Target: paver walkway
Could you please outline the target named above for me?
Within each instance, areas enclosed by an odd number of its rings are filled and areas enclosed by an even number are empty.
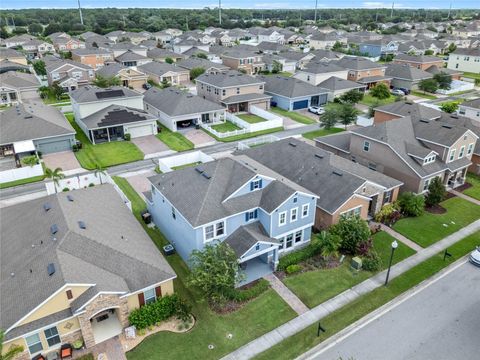
[[[264,277],[271,285],[272,289],[275,290],[278,294],[296,313],[300,315],[310,310],[308,308],[280,279],[279,279],[272,273]]]
[[[103,359],[108,360],[127,360],[127,359],[118,335],[114,337],[96,345],[89,349],[77,350],[73,351],[73,359],[77,359],[87,354],[92,353],[95,359],[100,359],[103,355]],[[99,355],[104,354],[101,356]]]
[[[265,351],[291,336],[295,334],[363,295],[383,285],[385,280],[386,270],[385,270],[319,305],[271,331],[248,343],[227,355],[222,359],[234,360],[249,359]],[[480,220],[478,220],[428,247],[423,249],[406,259],[392,266],[389,279],[393,279],[438,253],[480,229]]]
[[[376,226],[380,225],[381,229],[399,241],[411,248],[417,252],[421,251],[423,249],[421,246],[397,232],[391,228],[385,225],[380,223],[373,222],[370,224],[378,225]]]
[[[470,202],[477,205],[480,205],[480,201],[476,199],[462,193],[455,190],[449,190],[450,193],[454,194],[454,195]]]

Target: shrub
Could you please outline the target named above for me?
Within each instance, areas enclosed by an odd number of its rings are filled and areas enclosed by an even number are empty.
[[[131,134],[127,133],[125,133],[124,136],[124,140],[129,141],[131,140]]]
[[[401,216],[399,209],[398,203],[390,203],[392,204],[387,204],[383,206],[379,212],[375,215],[375,221],[383,223],[389,225],[391,225],[398,221]]]
[[[448,101],[450,102],[445,102],[440,105],[440,109],[445,112],[448,113],[452,113],[458,110],[459,106],[459,103],[456,101]]]
[[[62,189],[62,192],[67,192],[71,190],[67,187],[66,187]]]
[[[234,289],[230,291],[227,295],[229,299],[234,301],[241,302],[247,301],[257,297],[268,289],[270,285],[268,281],[264,279],[260,279],[255,285],[249,288],[244,290]]]
[[[340,248],[345,252],[351,254],[356,254],[358,250],[360,243],[369,239],[370,235],[370,230],[368,225],[366,221],[362,219],[358,216],[352,216],[348,217],[342,216],[337,224],[332,226],[330,232],[333,234],[338,236],[342,239]]]
[[[95,186],[94,183],[89,183],[88,187],[94,187]]]
[[[358,247],[358,254],[362,256],[367,256],[372,250],[373,246],[373,242],[371,238],[361,242]]]
[[[399,196],[398,201],[399,207],[400,205],[401,212],[407,216],[412,216],[414,217],[422,215],[424,210],[425,204],[425,199],[423,195],[416,195],[411,192],[404,192]]]
[[[285,272],[288,274],[293,274],[301,271],[302,267],[300,265],[296,264],[292,264],[287,267]]]
[[[371,249],[369,253],[362,259],[362,268],[367,271],[371,271],[372,272],[380,270],[382,266],[382,261],[380,257],[377,252],[373,249]]]
[[[378,83],[378,84],[371,88],[370,90],[370,94],[371,96],[381,100],[384,99],[388,99],[390,96],[390,91],[387,85],[383,83]]]
[[[182,304],[182,300],[175,294],[173,295],[165,296],[158,299],[154,302],[143,306],[132,311],[129,316],[129,322],[139,330],[145,329],[169,318],[175,315],[183,317],[188,308],[186,304]]]
[[[77,144],[73,144],[75,145],[72,145],[72,151],[74,152],[78,152],[79,150],[79,148]]]
[[[425,198],[425,204],[428,206],[434,206],[438,204],[445,199],[447,192],[444,185],[439,177],[435,177],[430,183],[428,187],[428,192]]]
[[[320,253],[322,248],[321,247],[321,243],[316,239],[311,241],[309,245],[304,248],[292,252],[280,258],[278,266],[278,270],[285,271],[288,266],[292,265],[297,264],[310,258]]]

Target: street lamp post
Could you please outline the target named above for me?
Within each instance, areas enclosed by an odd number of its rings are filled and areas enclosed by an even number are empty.
[[[385,282],[385,286],[387,286],[389,279],[390,272],[393,259],[394,253],[398,245],[397,240],[393,241],[391,245],[391,249],[392,249],[388,268]]]

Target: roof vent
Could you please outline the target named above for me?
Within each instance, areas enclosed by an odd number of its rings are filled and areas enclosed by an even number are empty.
[[[45,203],[43,206],[44,209],[47,213],[51,208],[51,207],[50,203]]]
[[[321,154],[315,154],[314,156],[317,158],[322,159],[325,157]]]
[[[67,197],[68,201],[73,202],[74,200],[73,196],[71,195],[67,195]]]
[[[205,171],[201,168],[197,167],[195,167],[195,171],[201,174]]]
[[[205,172],[203,172],[202,175],[204,177],[207,179],[211,179],[211,176]]]
[[[334,170],[333,173],[334,174],[338,176],[343,176],[343,173],[342,173],[338,171]]]
[[[78,221],[79,228],[82,229],[86,229],[86,225],[84,221]]]
[[[56,234],[58,232],[58,228],[57,224],[53,224],[52,226],[51,224],[50,230],[52,235]]]
[[[425,123],[429,123],[429,121],[424,119],[420,119],[422,120],[419,120],[420,122]]]
[[[47,267],[47,271],[49,276],[52,276],[55,272],[55,265],[53,263],[49,263]]]
[[[23,119],[30,119],[34,117],[31,115],[27,115],[23,117],[25,118]]]
[[[453,127],[453,126],[448,124],[444,124],[443,126],[442,124],[442,127],[448,129],[452,129]]]
[[[290,142],[289,141],[289,145],[293,147],[296,147],[298,145],[296,143]]]

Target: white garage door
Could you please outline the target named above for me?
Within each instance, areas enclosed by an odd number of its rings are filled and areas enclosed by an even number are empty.
[[[147,124],[143,125],[135,126],[130,126],[124,131],[130,133],[132,139],[133,138],[140,137],[144,136],[153,135],[154,133],[152,124]]]

